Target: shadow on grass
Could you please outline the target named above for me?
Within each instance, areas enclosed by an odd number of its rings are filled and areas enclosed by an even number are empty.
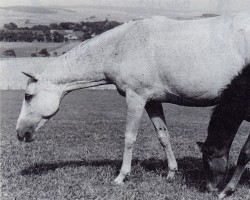
[[[110,166],[114,167],[117,174],[118,174],[121,166],[122,162],[121,160],[111,160],[106,159],[102,160],[92,160],[70,161],[60,161],[52,163],[37,163],[32,165],[25,169],[20,172],[22,176],[31,175],[40,175],[45,174],[52,170],[53,171],[59,168],[70,167],[92,166],[97,167],[106,166]],[[203,171],[203,167],[202,160],[198,158],[189,157],[185,157],[181,159],[177,159],[179,170],[176,177],[181,178],[189,188],[195,188],[202,192],[206,191],[205,186],[205,172]],[[167,161],[160,159],[151,158],[146,160],[142,160],[134,159],[131,166],[140,165],[146,171],[152,171],[156,173],[160,173],[164,176],[167,176]],[[246,169],[242,176],[239,184],[246,185],[250,186],[250,169]],[[229,171],[229,176],[233,173],[233,169]]]

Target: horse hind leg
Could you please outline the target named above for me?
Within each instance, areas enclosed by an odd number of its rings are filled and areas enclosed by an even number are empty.
[[[244,171],[247,164],[250,160],[250,135],[249,135],[247,140],[240,153],[237,163],[236,168],[234,172],[232,177],[229,182],[221,193],[218,195],[219,199],[221,199],[234,192],[237,185]]]
[[[169,171],[168,172],[167,179],[173,179],[175,174],[175,171],[178,169],[177,164],[170,142],[170,136],[166,126],[165,118],[162,106],[163,105],[159,102],[155,102],[151,101],[153,102],[148,102],[145,107],[146,110],[157,132],[158,136],[159,139],[165,151],[167,157],[168,163],[168,167]]]
[[[134,144],[135,143],[138,131],[139,125],[140,120],[143,113],[146,102],[143,98],[134,92],[129,90],[126,94],[127,112],[126,126],[125,137],[125,144],[123,156],[123,161],[121,169],[119,174],[117,177],[114,181],[117,184],[122,184],[125,178],[131,171],[132,152]]]

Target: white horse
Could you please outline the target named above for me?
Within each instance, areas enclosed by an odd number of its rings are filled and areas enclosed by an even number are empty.
[[[243,68],[250,60],[250,13],[243,13],[236,16],[184,21],[178,21],[159,16],[142,20],[129,22],[102,34],[81,44],[67,53],[59,57],[40,74],[23,73],[30,77],[25,93],[25,97],[16,128],[19,140],[28,142],[34,139],[33,133],[37,131],[50,118],[55,115],[59,108],[60,102],[65,95],[74,90],[107,84],[114,84],[121,95],[126,96],[127,110],[127,118],[125,134],[125,144],[122,167],[118,176],[114,181],[120,185],[131,170],[132,149],[136,140],[140,119],[145,108],[157,132],[160,141],[165,150],[168,161],[168,178],[173,178],[178,166],[171,147],[169,134],[166,125],[161,102],[171,103],[186,106],[211,106],[218,103],[221,91]]]

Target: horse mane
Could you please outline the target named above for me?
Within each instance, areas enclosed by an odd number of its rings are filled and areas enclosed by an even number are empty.
[[[234,137],[242,121],[246,118],[249,113],[250,99],[250,64],[248,64],[232,79],[231,83],[226,86],[221,92],[220,97],[219,104],[214,107],[209,124],[208,131],[208,136],[206,142],[208,144],[216,145],[218,149],[222,148],[224,143],[232,137]],[[232,143],[229,144],[229,148]]]

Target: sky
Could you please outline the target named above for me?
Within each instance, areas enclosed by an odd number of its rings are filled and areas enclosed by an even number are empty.
[[[223,9],[232,8],[237,10],[240,9],[246,9],[246,8],[250,9],[250,0],[0,0],[0,6],[18,6],[22,5],[23,6],[43,6],[58,5],[63,6],[86,5],[103,5],[129,7],[148,7],[174,9],[202,9],[206,8],[217,9]]]

